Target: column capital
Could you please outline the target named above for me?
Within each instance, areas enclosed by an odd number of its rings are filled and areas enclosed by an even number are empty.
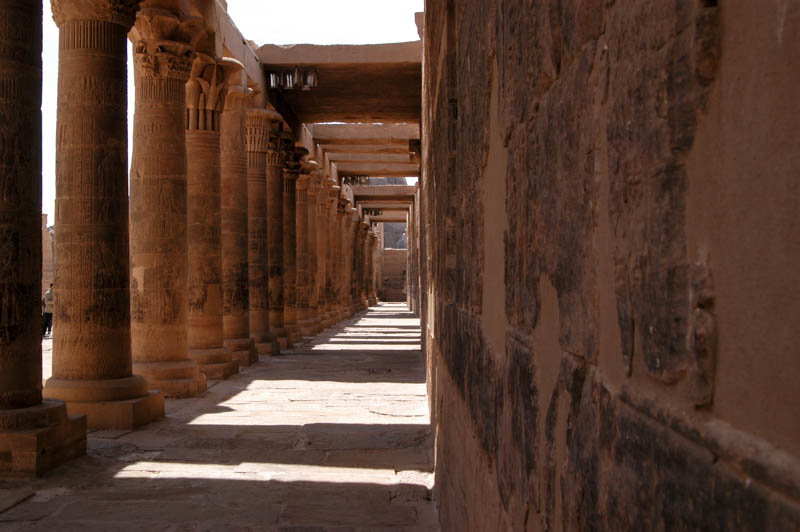
[[[271,143],[271,137],[273,129],[283,120],[280,114],[270,109],[247,109],[246,122],[248,151],[265,153],[270,150],[276,149]]]
[[[244,112],[254,92],[252,89],[246,87],[242,87],[241,84],[231,84],[228,88],[224,104],[224,111],[235,112]]]
[[[61,27],[64,23],[77,20],[94,20],[103,21],[119,25],[129,29],[133,26],[136,14],[139,9],[141,0],[51,0],[51,6],[54,20],[57,26]]]
[[[187,128],[191,130],[219,130],[219,123],[215,120],[202,119],[205,112],[221,112],[225,104],[229,85],[233,76],[241,71],[244,67],[239,61],[227,57],[219,59],[204,53],[197,53],[192,62],[189,79],[186,85],[186,105],[189,111]]]
[[[204,20],[199,17],[190,17],[182,20],[168,10],[153,8],[144,8],[138,12],[130,37],[134,45],[134,60],[135,74],[138,79],[148,78],[155,79],[173,79],[185,82],[189,79],[192,62],[195,56],[190,37],[204,27]]]
[[[334,206],[338,203],[339,193],[340,195],[341,188],[334,179],[329,179],[328,181],[330,184],[329,193],[329,197],[332,201],[331,205]]]

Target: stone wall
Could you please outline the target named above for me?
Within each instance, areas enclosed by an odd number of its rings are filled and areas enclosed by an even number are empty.
[[[406,302],[406,273],[408,266],[408,251],[404,249],[385,248],[383,252],[382,279],[382,285],[378,295],[382,301],[395,302]]]
[[[636,0],[464,1],[425,2],[421,227],[419,237],[423,328],[437,449],[436,490],[443,530],[649,529],[792,530],[800,527],[800,400],[795,381],[800,369],[796,339],[800,316],[800,197],[796,178],[800,173],[799,98],[800,2],[755,3],[708,0]]]

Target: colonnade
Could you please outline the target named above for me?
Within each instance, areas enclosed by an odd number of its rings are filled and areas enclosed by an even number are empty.
[[[205,391],[207,378],[225,378],[264,355],[271,355],[376,301],[373,259],[377,239],[341,191],[341,184],[321,169],[275,111],[259,108],[237,61],[214,56],[214,39],[200,18],[182,18],[167,10],[139,6],[138,0],[52,0],[53,14],[60,31],[57,137],[55,241],[55,323],[52,376],[42,387],[39,298],[41,275],[41,2],[22,0],[0,0],[0,201],[0,458],[0,472],[39,473],[85,451],[87,428],[134,429],[164,415],[164,397],[190,397]],[[129,34],[134,46],[136,106],[128,199],[126,47]]]

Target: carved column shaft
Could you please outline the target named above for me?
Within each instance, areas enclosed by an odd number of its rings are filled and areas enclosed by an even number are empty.
[[[326,311],[328,315],[328,323],[331,324],[337,321],[335,313],[336,301],[336,275],[339,270],[338,265],[338,260],[339,256],[337,243],[339,238],[339,219],[337,211],[338,197],[341,188],[335,181],[331,180],[331,186],[329,190],[328,209],[328,242],[326,276]]]
[[[248,188],[248,244],[250,333],[260,354],[269,355],[279,353],[278,343],[271,334],[269,320],[268,262],[267,234],[268,230],[267,218],[266,171],[267,152],[270,147],[270,131],[281,116],[272,111],[261,109],[252,109],[247,112],[247,166]]]
[[[221,219],[220,117],[226,94],[228,75],[236,68],[199,53],[193,64],[191,76],[186,86],[187,102],[186,134],[187,168],[188,308],[188,338],[189,356],[198,363],[202,372],[211,379],[224,379],[238,372],[238,360],[233,359],[231,351],[224,346],[223,327],[223,301]]]
[[[225,344],[242,366],[257,362],[258,356],[253,340],[250,336],[249,319],[248,226],[248,195],[247,174],[245,93],[240,89],[229,93],[221,120],[222,257],[223,281],[223,333]]]
[[[286,152],[281,149],[280,131],[275,126],[270,134],[270,144],[266,157],[266,190],[267,212],[267,246],[268,268],[269,314],[270,330],[273,335],[279,338],[284,338],[283,343],[288,346],[287,331],[284,324],[284,303],[283,276],[284,272],[283,257],[284,238],[283,225],[283,193],[284,185],[283,174]]]
[[[296,184],[296,237],[297,241],[296,260],[296,300],[297,324],[302,334],[310,335],[309,322],[309,308],[311,284],[310,285],[308,224],[309,218],[309,196],[308,192],[310,175],[306,173],[307,169],[302,169]]]
[[[42,233],[40,229],[41,189],[41,61],[42,7],[32,2],[19,1],[0,4],[0,19],[10,31],[0,34],[0,409],[23,408],[40,404],[42,400],[41,387],[42,372],[41,351],[41,298],[39,289],[42,270]]]
[[[308,260],[309,282],[309,319],[311,323],[311,333],[315,334],[320,331],[319,324],[318,306],[319,300],[319,270],[320,266],[318,236],[321,231],[319,216],[320,204],[319,200],[321,187],[319,171],[315,169],[312,173],[308,191]]]
[[[0,48],[0,448],[6,456],[0,462],[0,474],[40,474],[75,456],[86,454],[86,417],[69,418],[63,401],[42,400],[41,313],[42,240],[41,221],[41,97],[42,3],[18,0],[0,2]]]
[[[71,413],[87,413],[89,427],[132,428],[163,415],[163,395],[148,392],[145,378],[132,375],[128,234],[127,163],[127,109],[126,56],[127,34],[133,22],[138,2],[97,2],[90,4],[74,0],[53,2],[54,17],[59,28],[59,86],[56,149],[55,297],[53,357],[53,377],[48,380],[45,393],[49,397],[64,399]],[[141,401],[137,409],[130,400]]]
[[[317,190],[316,239],[316,257],[317,269],[315,279],[315,298],[317,318],[320,329],[324,327],[327,321],[326,310],[326,286],[327,264],[328,238],[329,223],[327,210],[330,185],[328,181],[322,176]]]
[[[296,184],[299,172],[298,164],[294,160],[294,152],[290,150],[289,139],[285,138],[285,146],[287,162],[283,170],[284,185],[283,194],[283,255],[284,319],[284,325],[288,332],[291,343],[299,337],[299,329],[297,325],[297,294],[296,290],[297,274],[297,197]]]
[[[161,390],[167,397],[184,397],[196,395],[206,389],[206,380],[187,353],[187,268],[186,203],[185,86],[192,60],[191,48],[186,42],[168,40],[181,21],[156,10],[145,10],[139,13],[134,31],[139,36],[134,45],[135,104],[132,165],[130,178],[131,284],[131,309],[132,315],[131,344],[134,369],[146,378],[151,388]]]

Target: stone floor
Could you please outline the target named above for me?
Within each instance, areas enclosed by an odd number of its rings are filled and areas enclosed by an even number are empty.
[[[288,531],[439,530],[431,497],[433,460],[423,358],[419,350],[419,321],[402,305],[381,303],[279,357],[267,358],[225,381],[213,382],[204,397],[167,401],[167,417],[136,432],[98,431],[89,434],[89,455],[61,467],[38,480],[0,480],[0,530],[283,530]]]

